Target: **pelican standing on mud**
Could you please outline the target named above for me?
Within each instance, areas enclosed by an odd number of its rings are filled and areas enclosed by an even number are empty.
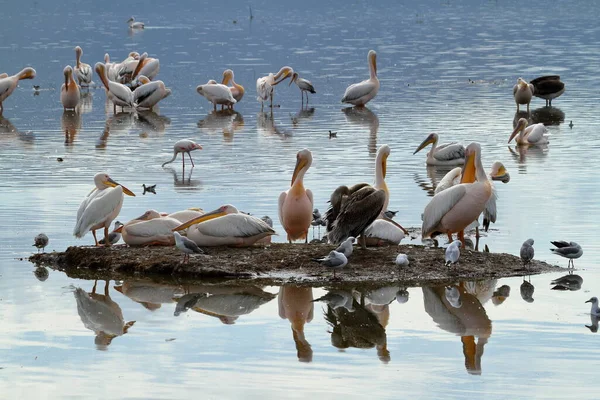
[[[32,79],[36,77],[36,72],[33,68],[27,67],[22,70],[17,74],[12,76],[8,76],[7,74],[0,75],[0,116],[3,112],[3,102],[11,95],[18,85],[19,80],[28,79]]]
[[[106,173],[98,173],[94,177],[95,188],[88,194],[81,204],[78,210],[76,224],[72,235],[78,238],[82,238],[85,234],[91,230],[95,241],[95,246],[99,245],[95,231],[104,227],[104,236],[107,246],[111,245],[108,239],[109,235],[108,230],[112,222],[118,215],[121,209],[125,194],[129,196],[135,196],[135,194],[125,187],[116,182]]]
[[[91,66],[89,64],[81,62],[81,58],[83,51],[80,46],[75,46],[76,58],[76,64],[74,70],[75,75],[77,79],[79,85],[87,87],[92,83],[92,76],[93,74]]]
[[[427,165],[439,165],[443,166],[454,165],[460,165],[464,164],[465,156],[465,149],[463,145],[457,143],[453,143],[437,145],[439,138],[438,133],[431,133],[419,146],[414,152],[413,155],[426,147],[430,144],[432,144],[431,150],[427,153],[427,157],[426,161]]]
[[[517,107],[517,112],[519,112],[519,106],[527,104],[527,112],[530,113],[530,107],[529,105],[531,100],[534,93],[534,87],[532,84],[528,84],[526,81],[521,78],[518,78],[517,83],[513,88],[513,94]]]
[[[80,89],[73,77],[73,70],[71,66],[66,66],[63,71],[65,79],[65,83],[61,87],[61,92],[60,96],[61,102],[65,111],[68,109],[75,110],[80,100]]]
[[[292,76],[294,71],[290,66],[285,66],[280,69],[278,73],[274,75],[271,73],[267,76],[259,78],[256,83],[257,99],[261,104],[261,111],[263,110],[265,101],[269,100],[271,109],[273,108],[274,87],[283,81],[287,78]]]
[[[313,194],[309,189],[305,189],[303,182],[304,176],[312,164],[312,153],[307,149],[303,149],[297,153],[297,162],[292,177],[290,189],[280,194],[279,201],[279,218],[282,225],[287,233],[287,238],[290,243],[295,240],[305,239],[306,244],[308,241],[308,233],[313,217]]]
[[[364,106],[377,95],[380,85],[377,75],[376,53],[374,50],[370,50],[368,54],[368,60],[370,72],[370,78],[359,83],[353,84],[347,88],[341,102],[344,103],[348,103],[357,106]]]
[[[180,152],[182,155],[182,165],[185,169],[185,154],[187,154],[193,167],[195,166],[192,158],[190,152],[198,149],[202,151],[202,146],[189,139],[183,139],[178,141],[174,144],[173,151],[173,158],[170,160],[162,164],[162,168],[167,164],[172,163]]]

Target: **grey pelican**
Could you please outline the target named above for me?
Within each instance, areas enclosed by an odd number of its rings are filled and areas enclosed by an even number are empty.
[[[513,88],[513,94],[517,107],[517,112],[519,112],[519,106],[523,104],[527,104],[527,112],[529,113],[530,109],[529,105],[534,92],[534,87],[532,84],[528,84],[526,81],[521,78],[518,78],[517,83]]]
[[[550,249],[552,253],[569,259],[569,263],[568,265],[574,268],[574,264],[573,260],[581,257],[583,253],[581,246],[575,242],[557,241],[552,241],[551,243],[557,248]]]
[[[530,81],[530,84],[533,85],[534,89],[533,95],[537,97],[542,98],[546,100],[546,106],[551,106],[552,100],[558,97],[564,93],[565,89],[565,84],[560,80],[560,76],[556,75],[551,75],[549,76],[544,76],[536,78]]]

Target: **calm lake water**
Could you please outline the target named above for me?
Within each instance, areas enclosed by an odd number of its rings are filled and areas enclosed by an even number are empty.
[[[203,398],[556,398],[596,398],[600,350],[586,299],[600,294],[600,250],[594,231],[600,218],[595,170],[599,169],[598,78],[600,30],[595,2],[440,1],[408,2],[251,2],[254,19],[249,21],[248,2],[155,4],[135,1],[109,2],[0,2],[3,14],[0,71],[12,74],[29,64],[38,70],[35,81],[25,81],[5,103],[0,123],[0,185],[2,192],[0,247],[0,398],[186,398],[200,393]],[[31,255],[34,235],[44,231],[50,238],[49,251],[92,242],[91,234],[79,241],[71,236],[78,204],[93,186],[93,174],[104,170],[139,196],[126,199],[119,220],[125,221],[151,209],[170,212],[194,206],[210,210],[228,202],[257,216],[270,215],[282,233],[277,217],[277,195],[288,187],[298,149],[309,148],[315,158],[304,182],[313,192],[316,206],[324,211],[330,192],[338,185],[373,180],[375,151],[383,143],[391,146],[386,179],[391,192],[390,209],[400,210],[396,219],[405,226],[420,226],[420,215],[444,170],[427,169],[424,153],[411,154],[429,132],[439,132],[442,141],[481,142],[485,167],[502,160],[512,176],[509,184],[497,184],[499,219],[482,242],[494,252],[517,253],[524,239],[535,238],[536,258],[566,267],[567,261],[549,253],[549,240],[573,240],[584,246],[585,255],[575,263],[584,282],[578,291],[553,291],[549,282],[562,274],[532,276],[535,302],[524,302],[520,294],[523,278],[461,283],[462,308],[449,306],[441,288],[402,288],[392,283],[376,292],[355,288],[355,310],[328,310],[323,303],[309,301],[325,294],[327,288],[206,286],[178,284],[163,286],[136,280],[117,282],[97,282],[97,307],[104,307],[101,322],[90,320],[80,294],[92,291],[95,282],[72,279],[53,271],[38,281],[32,264],[18,259]],[[107,51],[115,61],[124,59],[130,51],[145,51],[162,62],[159,76],[174,92],[155,113],[113,115],[102,89],[91,89],[81,116],[63,115],[59,97],[63,66],[74,63],[74,46],[83,46],[85,63],[95,64]],[[517,117],[511,89],[519,76],[529,80],[544,74],[560,74],[568,89],[548,110],[541,99],[532,100],[532,120],[548,123],[552,142],[545,148],[518,149],[506,143]],[[277,86],[273,115],[262,113],[255,99],[255,79],[288,64],[316,85],[308,109],[301,109],[297,87]],[[219,77],[225,68],[234,68],[236,81],[246,87],[247,93],[234,114],[212,113],[212,106],[195,92],[196,85]],[[365,111],[344,110],[339,101],[347,85],[368,78],[367,50],[376,49],[381,90]],[[197,167],[182,171],[180,163],[160,168],[171,156],[174,141],[191,137],[205,148],[192,154]],[[196,307],[176,316],[178,296],[210,292],[210,298],[200,296]],[[125,20],[132,14],[148,25],[144,32],[129,32]],[[157,194],[142,195],[141,184],[157,184]],[[330,141],[328,129],[339,133]]]

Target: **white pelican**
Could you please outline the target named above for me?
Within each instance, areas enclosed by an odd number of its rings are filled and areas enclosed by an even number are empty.
[[[0,79],[3,79],[8,77],[8,74],[6,73],[1,73],[0,75]]]
[[[185,295],[184,289],[181,286],[169,285],[162,283],[159,284],[144,280],[137,281],[135,280],[128,280],[123,282],[120,286],[115,286],[114,289],[136,302],[140,304],[145,308],[151,311],[154,311],[160,308],[164,304],[174,303],[175,301],[172,297]]]
[[[517,123],[517,125],[511,135],[508,142],[509,143],[516,137],[516,141],[518,145],[541,145],[549,143],[547,129],[542,122],[528,126],[528,121],[524,118],[520,118]]]
[[[161,216],[156,210],[148,210],[141,216],[126,223],[115,231],[122,234],[123,241],[130,246],[155,245],[170,245],[174,244],[175,240],[173,236],[173,230],[181,224],[177,219]]]
[[[295,240],[305,239],[306,244],[308,241],[308,233],[313,217],[313,206],[314,204],[312,191],[304,187],[303,183],[304,175],[310,167],[312,163],[312,153],[307,149],[303,149],[297,153],[297,162],[292,177],[290,189],[280,194],[278,203],[280,221],[286,232],[289,243]]]
[[[153,58],[148,58],[148,53],[144,52],[140,57],[136,66],[133,72],[132,71],[131,80],[135,79],[138,75],[142,75],[146,76],[149,80],[153,80],[159,72],[160,68],[160,64],[159,59]]]
[[[3,112],[3,103],[12,93],[18,85],[19,80],[28,79],[33,79],[36,75],[36,71],[32,68],[28,67],[21,70],[18,74],[11,76],[6,75],[0,79],[0,116]]]
[[[200,85],[195,89],[199,94],[205,97],[208,101],[212,102],[214,107],[215,112],[217,104],[232,106],[236,103],[231,91],[228,87],[222,84],[212,84],[208,84]]]
[[[288,66],[283,66],[275,76],[271,73],[267,76],[259,78],[256,83],[256,88],[258,96],[257,99],[261,104],[261,112],[263,109],[265,101],[270,100],[270,105],[272,109],[273,105],[274,87],[275,86],[283,81],[288,77],[293,76],[293,69]]]
[[[195,166],[191,156],[190,152],[198,149],[202,150],[202,146],[189,139],[183,139],[176,142],[173,147],[174,151],[173,158],[170,160],[162,164],[162,168],[167,164],[172,163],[176,158],[179,153],[182,153],[182,163],[184,169],[185,167],[185,153],[187,153],[193,167]]]
[[[172,218],[176,219],[182,223],[186,222],[194,218],[200,217],[200,216],[204,215],[204,211],[202,209],[198,208],[189,208],[191,209],[182,210],[166,215],[170,218]]]
[[[304,95],[306,92],[307,104],[308,102],[308,92],[315,94],[316,92],[311,82],[305,79],[299,77],[299,74],[296,72],[294,72],[288,86],[290,86],[294,81],[299,88],[301,92],[302,100],[302,104],[304,99]]]
[[[117,70],[116,81],[123,84],[130,83],[133,78],[132,77],[133,73],[139,64],[140,55],[136,52],[130,52],[127,58],[120,63],[115,65],[115,69]]]
[[[437,145],[439,138],[438,134],[432,132],[419,146],[414,152],[413,155],[429,145],[432,144],[432,148],[427,154],[426,165],[460,165],[464,164],[465,156],[465,149],[463,145],[457,143],[453,143]]]
[[[231,92],[233,97],[236,101],[236,103],[240,102],[244,95],[245,91],[243,86],[236,83],[234,79],[234,72],[230,69],[228,69],[223,72],[223,76],[222,85],[228,85],[230,82],[232,86],[228,86]],[[233,108],[232,104],[229,108]]]
[[[533,95],[537,97],[542,98],[546,100],[546,106],[551,106],[552,100],[558,97],[564,93],[565,89],[565,84],[560,80],[560,76],[556,75],[549,76],[545,76],[539,77],[530,81],[530,83],[534,88]]]
[[[110,81],[116,82],[118,79],[118,71],[120,67],[120,63],[114,63],[110,62],[110,55],[106,52],[104,56],[104,61],[105,67],[107,71],[107,76]]]
[[[386,198],[382,212],[383,213],[386,211],[389,203],[389,190],[385,181],[387,165],[387,160],[391,151],[390,147],[386,143],[378,149],[376,157],[375,166],[375,182],[373,186],[376,189],[380,189],[384,191],[386,195]]]
[[[370,50],[368,54],[368,60],[370,72],[370,78],[364,81],[352,85],[347,88],[341,102],[343,103],[347,103],[358,106],[364,106],[377,95],[380,85],[377,75],[376,53],[374,50]]]
[[[113,111],[116,115],[116,107],[119,106],[123,109],[125,107],[134,107],[134,99],[133,92],[126,86],[116,82],[110,81],[107,76],[106,66],[102,63],[99,62],[95,64],[95,69],[104,85],[107,92],[107,98],[113,102]]]
[[[513,88],[513,94],[517,107],[517,112],[519,112],[519,107],[522,103],[527,105],[527,112],[531,111],[530,110],[529,105],[531,100],[534,93],[534,87],[532,84],[528,84],[526,81],[521,78],[518,78],[517,83]]]
[[[83,51],[80,46],[76,46],[75,50],[76,54],[76,64],[74,69],[75,75],[77,78],[79,86],[89,86],[92,81],[92,77],[93,73],[90,65],[86,63],[81,63],[81,58]]]
[[[364,234],[367,246],[378,246],[388,244],[398,245],[401,241],[406,236],[404,231],[394,224],[384,219],[377,219],[365,229]]]
[[[123,203],[124,195],[135,196],[135,194],[125,187],[116,182],[105,173],[97,173],[94,178],[95,188],[88,194],[79,207],[77,214],[77,219],[73,234],[76,238],[82,238],[85,234],[91,230],[97,247],[99,245],[95,232],[97,229],[104,228],[104,235],[106,242],[106,246],[110,246],[110,242],[107,239],[109,235],[108,230],[112,221],[116,218],[120,211]]]
[[[141,22],[135,22],[135,19],[132,15],[127,21],[128,25],[130,29],[143,29],[145,28],[145,24]]]
[[[151,82],[145,75],[140,75],[137,80],[141,85],[136,88],[133,93],[134,101],[134,106],[137,108],[146,108],[151,110],[158,102],[171,95],[171,90],[166,88],[164,82],[159,80]]]
[[[457,232],[461,241],[465,246],[463,230],[476,219],[484,210],[493,193],[492,186],[487,177],[481,162],[481,146],[477,143],[471,143],[467,148],[465,154],[466,158],[463,175],[463,181],[474,183],[463,183],[454,186],[435,195],[426,207],[423,214],[422,236],[425,238],[436,233],[446,233],[451,241],[451,234]]]
[[[60,97],[64,110],[70,109],[75,110],[80,100],[80,91],[79,87],[75,81],[73,77],[73,70],[70,66],[66,66],[63,71],[65,79],[65,83],[61,87],[61,93]]]
[[[192,240],[199,246],[235,246],[239,247],[250,246],[262,238],[275,234],[275,231],[262,220],[252,216],[240,213],[233,205],[224,205],[213,211],[191,220],[175,228],[175,232],[188,228],[188,238]]]

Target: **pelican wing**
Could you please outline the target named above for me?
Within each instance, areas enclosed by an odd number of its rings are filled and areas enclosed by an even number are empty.
[[[172,213],[167,216],[171,218],[178,220],[182,224],[193,219],[198,217],[204,214],[204,212],[195,210],[187,209],[189,210],[183,210]]]
[[[543,124],[539,123],[540,124],[535,124],[532,128],[531,132],[527,137],[527,141],[530,143],[534,144],[544,140],[545,138],[545,134],[547,133],[547,129]]]
[[[202,86],[202,90],[206,98],[210,100],[214,99],[218,101],[228,101],[232,103],[236,103],[236,100],[234,99],[230,89],[226,86],[221,84],[207,84]]]
[[[376,219],[371,225],[367,227],[364,233],[365,237],[372,237],[388,241],[395,244],[399,244],[405,236],[404,232],[399,228],[393,224],[385,220],[381,219]]]
[[[157,91],[161,91],[166,94],[166,98],[171,92],[167,92],[164,83],[161,81],[155,81],[140,86],[133,91],[134,102],[139,105],[141,105]]]
[[[147,77],[151,80],[157,75],[160,69],[160,64],[159,59],[153,59],[146,62],[146,63],[141,69],[136,76],[143,75]]]
[[[497,209],[496,205],[497,199],[497,192],[494,185],[491,185],[492,189],[492,194],[490,198],[486,204],[483,215],[484,215],[483,226],[486,232],[488,231],[490,223],[495,223],[497,216]]]
[[[362,97],[367,95],[376,89],[376,84],[370,80],[366,80],[359,83],[353,84],[349,86],[346,90],[344,95],[341,101],[343,103],[354,101]]]
[[[359,236],[380,214],[385,203],[386,197],[385,191],[376,189],[370,186],[367,186],[349,195],[343,203],[329,235],[329,239],[333,244],[338,244],[350,236]]]
[[[258,218],[243,214],[229,214],[224,216],[203,222],[197,225],[196,226],[199,232],[204,235],[218,237],[249,237],[265,233],[275,234],[275,231],[270,227],[265,222]]]
[[[465,149],[463,145],[456,143],[446,144],[440,145],[436,148],[436,152],[432,155],[436,160],[443,161],[447,161],[459,159],[464,159],[465,155]]]
[[[87,64],[81,64],[80,67],[75,69],[75,72],[78,78],[83,82],[87,84],[91,83],[93,74],[92,71],[91,66]]]
[[[272,81],[272,73],[268,76],[257,79],[256,88],[258,96],[258,101],[263,101],[268,99],[270,94],[272,91],[272,86],[269,79],[270,77]]]
[[[73,233],[76,237],[81,238],[94,226],[106,220],[107,217],[117,209],[121,207],[123,199],[123,191],[121,186],[117,186],[113,188],[109,188],[98,191],[94,198],[89,201],[77,222]]]
[[[423,216],[422,233],[423,237],[429,236],[437,226],[445,215],[466,195],[466,184],[459,184],[461,185],[454,186],[435,195],[426,207]]]
[[[177,219],[167,217],[157,218],[146,221],[140,222],[127,226],[127,234],[138,237],[149,237],[161,235],[168,236],[172,235],[172,230],[182,224]]]
[[[518,84],[515,84],[513,88],[513,96],[515,96],[517,92],[518,88]]]
[[[283,205],[287,196],[287,192],[282,192],[279,197],[278,206],[278,214],[280,222],[284,221],[283,220]]]
[[[81,203],[77,213],[77,221],[79,221],[81,217],[81,216],[90,202],[101,192],[96,188],[94,188],[86,197]]]

